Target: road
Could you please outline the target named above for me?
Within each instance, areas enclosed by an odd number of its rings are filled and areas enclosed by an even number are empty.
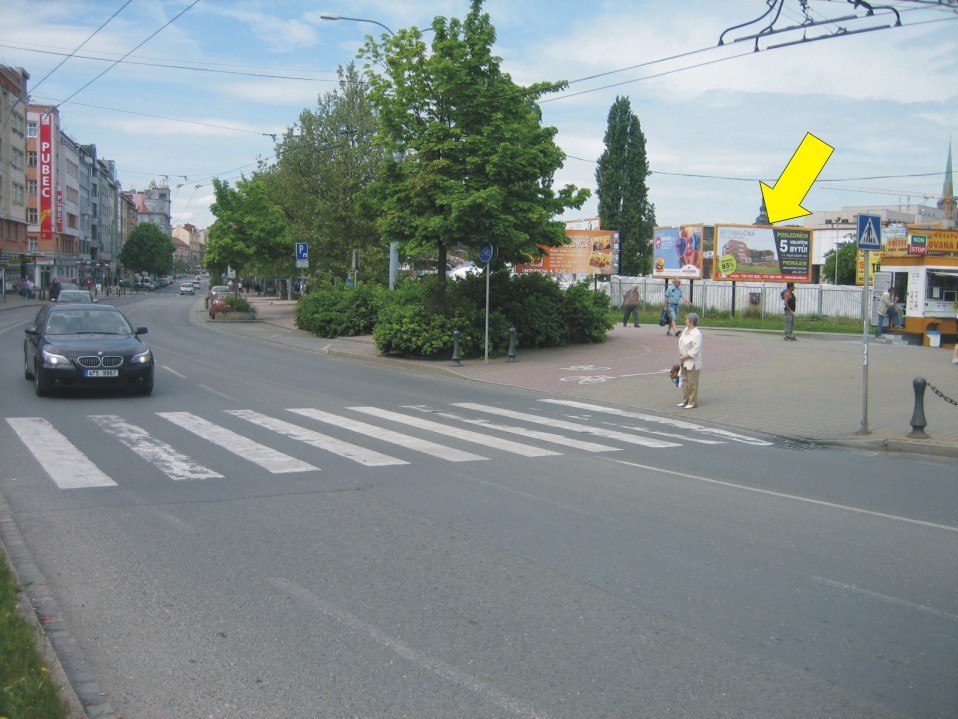
[[[81,395],[38,399],[22,371],[22,330],[32,311],[0,311],[0,353],[5,379],[0,410],[0,491],[14,530],[42,575],[75,648],[73,675],[85,672],[90,712],[130,719],[170,717],[835,717],[958,717],[958,485],[948,461],[832,449],[805,449],[752,433],[733,433],[615,406],[364,364],[261,342],[187,319],[193,299],[172,289],[117,300],[157,355],[156,389],[151,398]]]

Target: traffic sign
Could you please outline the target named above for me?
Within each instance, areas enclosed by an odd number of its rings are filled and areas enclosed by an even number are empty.
[[[480,244],[479,251],[479,257],[482,262],[487,263],[491,260],[494,254],[494,245],[490,242],[484,242]]]
[[[858,224],[857,245],[859,250],[881,250],[881,220],[879,216],[875,215],[858,215]]]
[[[298,242],[295,249],[296,253],[295,260],[309,260],[309,254],[308,243],[302,242]]]

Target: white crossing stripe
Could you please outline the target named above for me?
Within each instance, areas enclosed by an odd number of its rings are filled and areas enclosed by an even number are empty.
[[[92,461],[46,420],[38,417],[25,417],[23,418],[7,418],[8,423],[54,482],[62,489],[117,486],[113,480],[94,465]]]
[[[288,411],[336,426],[349,431],[357,432],[371,438],[394,444],[452,462],[461,462],[483,460],[488,458],[425,440],[407,435],[346,417],[311,408],[289,409]]]
[[[495,448],[526,457],[557,456],[562,453],[529,445],[519,443],[494,436],[454,427],[418,417],[367,406],[368,407],[351,407],[352,410],[426,430],[439,433],[446,436]]]
[[[308,471],[318,471],[317,467],[258,443],[232,431],[187,412],[158,412],[159,416],[188,431],[240,457],[256,464],[274,474]]]
[[[611,439],[654,448],[665,448],[682,446],[680,444],[663,440],[648,438],[622,432],[603,427],[583,424],[485,405],[473,403],[456,403],[454,406],[539,424],[544,424],[555,428],[596,435],[606,439]]]
[[[155,466],[173,480],[196,480],[214,478],[223,478],[221,474],[194,462],[188,457],[178,452],[171,446],[162,441],[151,436],[144,429],[126,422],[121,417],[113,415],[90,415],[91,419],[99,425],[101,429],[112,435],[138,455]]]
[[[409,464],[406,461],[323,434],[280,419],[267,416],[251,410],[227,410],[228,413],[262,427],[310,445],[333,453],[367,466],[388,466]]]
[[[725,440],[758,446],[773,446],[772,442],[724,430],[707,427],[692,422],[614,408],[571,400],[551,399],[545,399],[539,401],[582,409],[642,420],[671,426],[685,430],[692,430],[699,433],[714,435]]]
[[[594,453],[605,452],[621,451],[621,448],[569,437],[549,432],[511,425],[495,424],[486,419],[469,418],[449,412],[433,411],[422,405],[413,405],[408,408],[431,412],[437,416],[479,426],[489,430],[499,431],[568,447]]]

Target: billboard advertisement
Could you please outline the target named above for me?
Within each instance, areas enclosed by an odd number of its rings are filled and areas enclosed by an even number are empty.
[[[614,274],[618,273],[619,263],[619,232],[609,230],[588,230],[566,229],[566,233],[570,240],[569,244],[558,247],[538,246],[546,252],[541,258],[528,263],[517,265],[515,269],[517,273],[528,272],[537,272],[550,274],[573,275]]]
[[[37,162],[38,174],[39,209],[40,235],[41,239],[51,239],[53,234],[54,208],[54,169],[53,146],[53,116],[49,113],[41,115],[39,131],[39,138]]]
[[[678,227],[656,227],[653,231],[653,277],[666,279],[675,278],[702,279],[702,269],[704,224],[682,225]]]
[[[766,281],[807,283],[812,281],[812,253],[813,231],[807,228],[795,227],[778,227],[747,225],[715,225],[715,256],[712,277],[716,280]]]

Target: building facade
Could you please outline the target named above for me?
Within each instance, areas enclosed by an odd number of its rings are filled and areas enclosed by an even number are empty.
[[[16,290],[18,281],[28,272],[29,250],[27,235],[27,200],[28,194],[26,136],[26,106],[24,102],[30,75],[24,69],[0,66],[0,293]]]

